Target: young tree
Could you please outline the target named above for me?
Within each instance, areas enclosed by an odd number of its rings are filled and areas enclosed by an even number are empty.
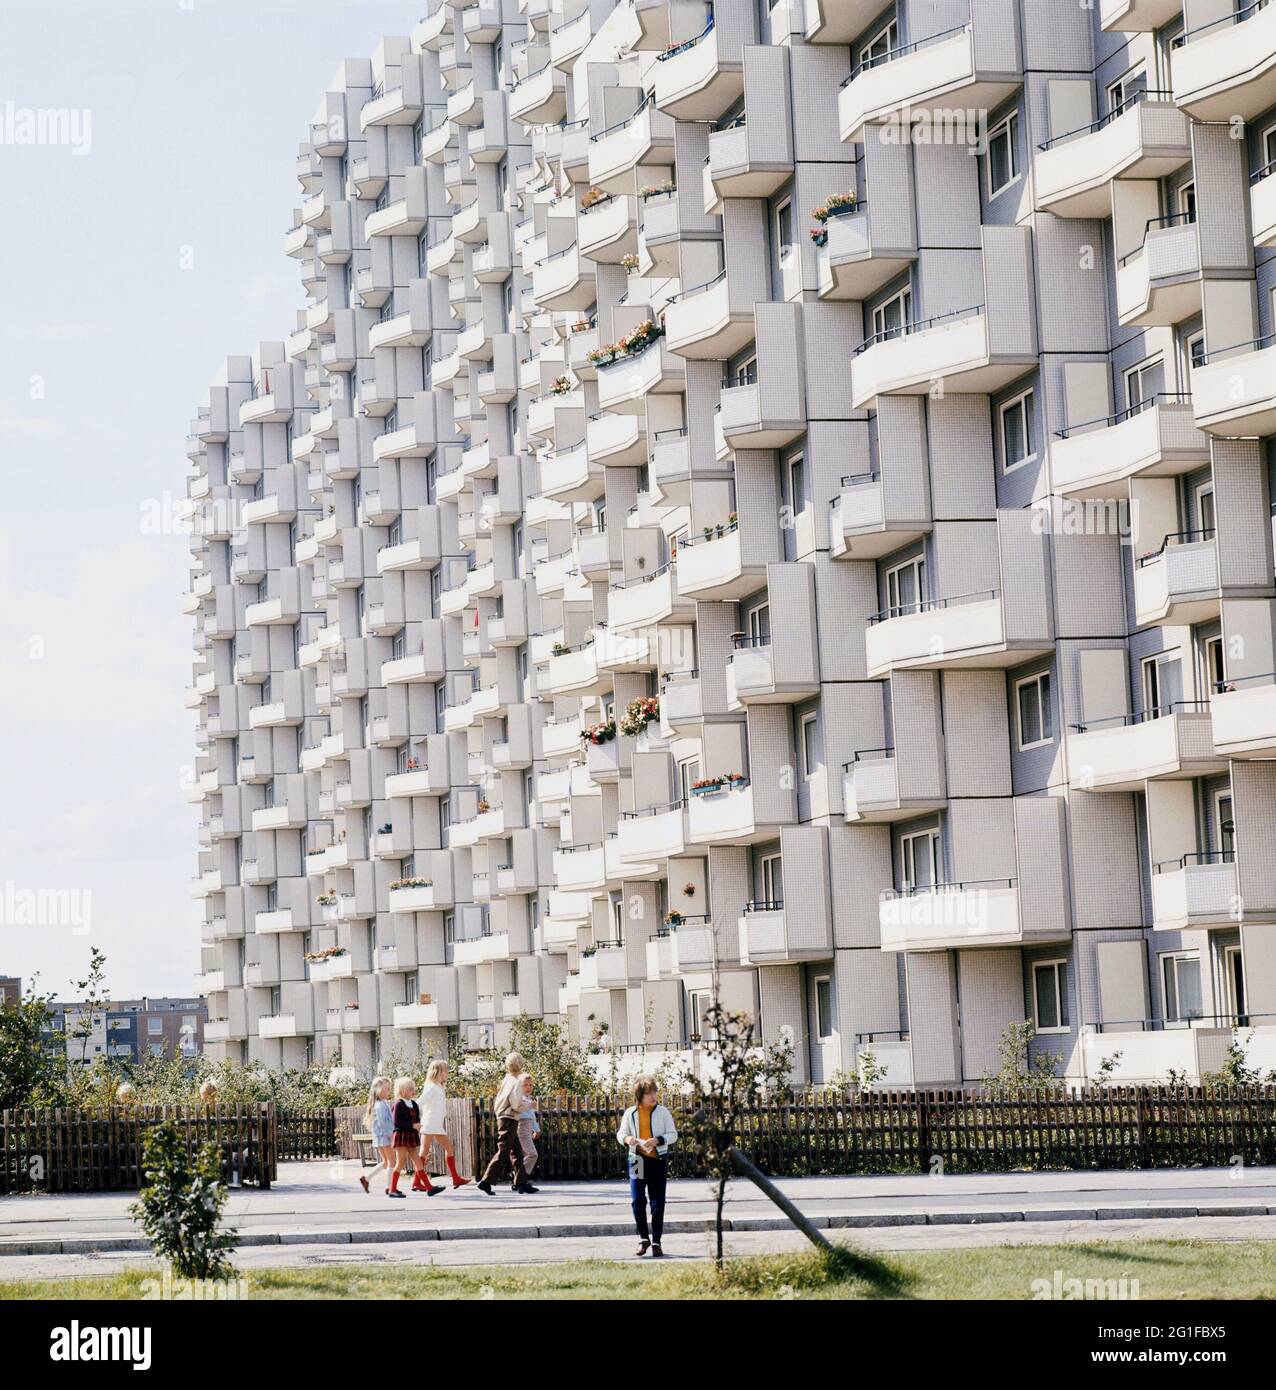
[[[752,1167],[737,1146],[744,1116],[770,1093],[786,1087],[792,1064],[792,1044],[760,1045],[755,1039],[754,1023],[748,1014],[727,1011],[715,997],[705,1015],[706,1041],[700,1074],[686,1077],[691,1091],[692,1115],[685,1144],[715,1185],[716,1262],[720,1267],[723,1259],[723,1218],[727,1183],[732,1175]]]
[[[221,1177],[221,1163],[215,1146],[208,1145],[192,1158],[187,1152],[174,1124],[165,1120],[147,1133],[144,1151],[144,1173],[146,1182],[129,1211],[151,1240],[156,1255],[168,1263],[176,1276],[186,1279],[225,1281],[235,1274],[229,1258],[235,1247],[235,1232],[219,1230],[227,1191]]]
[[[87,1062],[87,1048],[95,1030],[98,1018],[104,1019],[111,1002],[105,984],[105,954],[94,946],[90,952],[89,968],[86,979],[74,983],[77,993],[83,1001],[84,1008],[77,1016],[71,1030],[71,1036],[79,1040],[81,1045],[80,1064]]]

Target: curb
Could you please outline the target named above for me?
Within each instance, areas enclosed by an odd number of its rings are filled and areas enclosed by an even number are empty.
[[[964,1211],[855,1213],[811,1216],[811,1225],[822,1230],[1067,1221],[1107,1221],[1225,1217],[1276,1216],[1276,1206],[1228,1204],[1212,1206],[1165,1206],[994,1210],[981,1207]],[[627,1237],[632,1231],[628,1221],[542,1225],[429,1227],[413,1226],[359,1230],[302,1230],[282,1232],[244,1232],[237,1240],[240,1248],[309,1245],[348,1245],[442,1241]],[[130,1236],[104,1236],[93,1238],[0,1240],[0,1257],[132,1252],[149,1252],[152,1246],[146,1238]],[[785,1231],[792,1225],[785,1217],[727,1218],[723,1228],[731,1233]],[[665,1223],[665,1231],[681,1234],[700,1234],[713,1228],[706,1220],[670,1218]]]

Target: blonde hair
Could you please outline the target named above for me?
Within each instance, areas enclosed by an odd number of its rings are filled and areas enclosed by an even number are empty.
[[[391,1079],[385,1076],[376,1076],[370,1086],[367,1104],[364,1114],[365,1123],[370,1127],[374,1115],[377,1102],[383,1098],[379,1095],[380,1089],[391,1086]]]
[[[131,1083],[127,1082],[123,1082],[118,1086],[115,1097],[118,1104],[127,1104],[132,1102],[135,1097],[135,1089]]]
[[[402,1099],[408,1090],[415,1090],[415,1083],[412,1077],[408,1076],[400,1076],[394,1080],[394,1096],[395,1100]]]
[[[426,1073],[426,1081],[429,1083],[438,1083],[440,1075],[448,1072],[448,1061],[435,1058],[429,1064]]]
[[[524,1060],[520,1054],[516,1052],[512,1052],[505,1058],[505,1068],[507,1073],[512,1076],[519,1076],[524,1070]]]
[[[210,1105],[216,1098],[218,1089],[216,1083],[211,1080],[205,1080],[200,1087],[199,1093],[201,1100]]]

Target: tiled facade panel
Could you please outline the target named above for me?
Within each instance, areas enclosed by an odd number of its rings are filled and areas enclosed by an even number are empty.
[[[296,221],[286,238],[307,298],[287,336],[226,360],[193,421],[189,440],[196,778],[208,1049],[277,1066],[502,1045],[520,1012],[554,1019],[587,1043],[602,1022],[633,1068],[685,1050],[712,994],[794,1045],[796,1082],[822,1084],[872,1051],[888,1086],[978,1084],[1011,1023],[1035,1023],[1031,1054],[1071,1079],[1148,1080],[1176,1065],[1193,1011],[1215,1021],[1197,1069],[1276,1015],[1269,767],[1276,765],[1270,345],[1272,279],[1262,137],[1276,93],[1247,89],[1248,16],[1233,25],[1245,139],[1190,86],[1195,36],[1159,64],[1151,34],[1104,30],[1104,8],[1015,0],[899,0],[897,51],[850,77],[877,25],[850,44],[835,42],[828,6],[595,4],[536,17],[502,0],[499,25],[476,27],[477,6],[431,3],[415,30],[340,66],[301,134]],[[1143,61],[1150,87],[1110,120],[1113,82]],[[1241,949],[1249,1029],[1228,986]],[[944,89],[918,90],[942,52]],[[971,111],[973,133],[931,118]],[[1218,16],[1188,2],[1188,30]]]

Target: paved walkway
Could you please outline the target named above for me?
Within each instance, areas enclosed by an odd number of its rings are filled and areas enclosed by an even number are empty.
[[[1276,1238],[1276,1169],[1004,1174],[944,1177],[897,1176],[788,1179],[779,1185],[823,1230],[855,1229],[857,1242],[879,1249],[932,1248],[949,1245],[1162,1237]],[[471,1187],[430,1198],[415,1193],[399,1203],[357,1187],[357,1163],[282,1163],[278,1182],[268,1193],[249,1188],[233,1193],[227,1205],[228,1223],[240,1232],[240,1263],[246,1267],[348,1260],[457,1264],[529,1262],[628,1257],[632,1244],[627,1186],[620,1182],[546,1183],[537,1196],[485,1195]],[[133,1193],[0,1198],[0,1279],[109,1271],[149,1258],[149,1246],[126,1213]],[[728,1189],[727,1215],[735,1251],[787,1249],[801,1242],[780,1212],[749,1183],[735,1179]],[[676,1253],[703,1256],[713,1200],[705,1181],[685,1180],[669,1184],[665,1244]]]

